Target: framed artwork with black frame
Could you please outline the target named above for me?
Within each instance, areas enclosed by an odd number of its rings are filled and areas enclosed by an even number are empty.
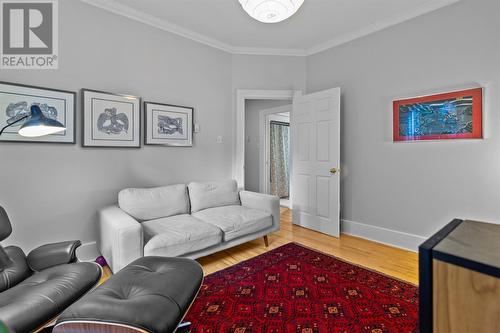
[[[149,102],[144,102],[145,118],[145,144],[150,145],[158,145],[184,147],[189,147],[193,146],[193,120],[194,108],[190,107]]]
[[[13,125],[5,129],[0,137],[0,141],[46,143],[60,143],[75,144],[75,126],[76,96],[75,92],[19,84],[0,81],[0,128],[13,123]],[[20,128],[29,118],[31,105],[38,105],[43,115],[47,118],[53,119],[63,124],[66,130],[53,134],[37,137],[24,137],[18,134]],[[26,120],[19,120],[25,116]]]
[[[140,133],[141,129],[140,122],[140,110],[141,102],[140,97],[110,93],[86,89],[82,89],[83,130],[83,140],[82,145],[85,147],[113,147],[140,148]]]

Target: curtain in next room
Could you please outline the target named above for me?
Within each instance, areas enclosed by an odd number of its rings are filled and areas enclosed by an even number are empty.
[[[284,122],[270,121],[270,171],[271,194],[279,196],[281,198],[289,197],[290,170],[289,169],[289,124]]]

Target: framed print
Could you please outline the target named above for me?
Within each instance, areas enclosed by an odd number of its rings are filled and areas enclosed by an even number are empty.
[[[152,145],[163,145],[170,146],[189,147],[193,145],[193,115],[194,109],[191,107],[180,106],[156,103],[145,102],[145,144]]]
[[[83,146],[90,147],[127,147],[140,148],[140,97],[108,93],[85,89],[82,90],[83,114]]]
[[[393,102],[393,141],[437,140],[450,139],[482,139],[482,88],[471,89],[420,97],[401,100],[397,100]]]
[[[0,128],[12,123],[21,118],[31,114],[31,106],[34,104],[39,106],[44,116],[58,121],[66,127],[65,131],[39,137],[24,137],[18,134],[20,128],[29,118],[22,120],[10,127],[6,128],[0,137],[0,141],[25,142],[52,143],[75,143],[75,113],[76,93],[74,92],[3,82],[0,82]]]

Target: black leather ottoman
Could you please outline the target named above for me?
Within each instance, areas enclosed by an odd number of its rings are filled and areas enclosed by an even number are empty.
[[[143,257],[133,262],[116,274],[103,284],[71,306],[61,314],[53,331],[55,333],[95,332],[148,332],[163,333],[174,332],[186,313],[197,294],[203,280],[203,272],[201,267],[196,261],[183,258]]]

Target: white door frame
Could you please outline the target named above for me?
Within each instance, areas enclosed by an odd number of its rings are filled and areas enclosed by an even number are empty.
[[[261,110],[259,112],[259,181],[259,192],[268,194],[270,193],[269,184],[269,165],[266,163],[269,161],[270,153],[270,140],[269,121],[271,116],[281,113],[289,113],[290,117],[293,110],[292,104],[287,105]]]
[[[237,89],[236,94],[236,117],[234,118],[235,136],[233,152],[233,178],[237,181],[239,188],[245,188],[245,169],[244,171],[245,163],[245,100],[257,100],[261,99],[268,100],[288,100],[292,101],[294,96],[295,90],[257,90]]]

